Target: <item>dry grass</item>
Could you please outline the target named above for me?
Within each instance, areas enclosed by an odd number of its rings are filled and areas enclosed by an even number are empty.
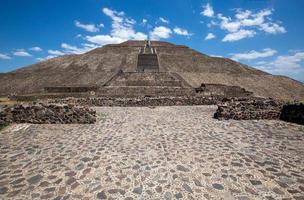
[[[13,105],[17,103],[19,102],[11,100],[7,97],[0,97],[0,105]]]

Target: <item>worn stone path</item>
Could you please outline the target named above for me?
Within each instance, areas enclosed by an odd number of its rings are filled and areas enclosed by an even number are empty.
[[[129,108],[113,107],[104,107],[96,108],[98,115],[98,122],[93,125],[31,125],[25,124],[13,125],[0,132],[0,199],[128,199],[236,199],[240,200],[255,199],[304,199],[304,127],[280,121],[217,121],[211,117],[217,107],[211,106],[184,107]]]

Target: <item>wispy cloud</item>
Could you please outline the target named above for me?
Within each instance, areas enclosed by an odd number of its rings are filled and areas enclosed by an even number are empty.
[[[241,29],[235,32],[229,33],[221,40],[224,42],[232,42],[237,41],[242,39],[247,38],[253,37],[256,33],[256,32],[252,30],[247,30]]]
[[[0,53],[0,59],[8,60],[12,58],[6,54],[4,54]]]
[[[276,54],[278,52],[275,50],[270,48],[266,48],[259,52],[259,51],[252,50],[248,52],[242,53],[238,53],[232,54],[231,60],[232,59],[237,61],[242,60],[252,60],[262,58],[270,57]]]
[[[210,40],[215,38],[216,36],[212,33],[208,33],[206,37],[205,36],[205,40]]]
[[[13,53],[14,56],[23,57],[29,57],[33,56],[24,49],[18,49],[14,52]]]
[[[62,43],[61,46],[63,48],[63,52],[66,54],[80,54],[85,53],[93,49],[98,47],[97,45],[91,44],[82,44],[82,47],[79,47],[71,45],[66,43]]]
[[[65,53],[61,51],[57,50],[48,50],[48,53],[54,56],[60,56],[65,55]]]
[[[169,20],[166,19],[162,17],[159,17],[159,20],[164,23],[169,24]]]
[[[179,27],[175,27],[173,30],[175,34],[184,36],[188,36],[188,37],[194,34],[191,33],[187,30]]]
[[[304,58],[304,51],[299,51],[301,52],[297,52],[290,55],[282,55],[278,56],[272,61],[267,62],[267,61],[258,62],[255,67],[268,72],[270,73],[284,75],[289,75],[289,76],[302,78],[304,77],[300,77],[304,72],[304,68],[303,64]]]
[[[29,49],[30,51],[39,52],[43,51],[43,49],[37,46],[35,47],[33,47]]]
[[[99,30],[99,28],[95,26],[97,25],[93,24],[84,24],[76,20],[75,21],[75,26],[89,32],[98,32]],[[103,24],[98,25],[101,27],[103,27]]]
[[[148,20],[144,18],[145,19],[142,19],[141,25],[144,26],[147,24]]]

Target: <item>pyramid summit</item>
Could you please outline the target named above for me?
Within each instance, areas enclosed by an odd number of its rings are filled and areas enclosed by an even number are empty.
[[[40,94],[47,93],[51,94],[66,93],[83,93],[92,92],[97,96],[116,96],[120,97],[133,96],[168,96],[216,95],[220,94],[232,96],[237,95],[250,95],[262,97],[270,97],[280,99],[304,99],[304,84],[289,78],[281,76],[275,76],[229,59],[209,56],[183,45],[176,45],[171,43],[158,41],[128,41],[118,44],[110,44],[79,55],[67,55],[40,62],[8,73],[0,74],[0,96],[15,94],[20,95]]]

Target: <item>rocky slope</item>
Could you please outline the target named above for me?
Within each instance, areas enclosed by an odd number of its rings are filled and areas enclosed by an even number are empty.
[[[136,71],[137,55],[143,45],[144,47],[144,41],[128,41],[123,43],[114,45],[107,45],[103,47],[95,49],[82,55],[69,55],[55,58],[25,67],[8,73],[0,74],[0,95],[7,95],[13,93],[21,94],[36,93],[43,91],[43,87],[58,86],[68,86],[101,85],[116,72],[121,69],[127,72],[131,72]],[[215,83],[239,86],[253,92],[256,96],[271,97],[283,99],[304,99],[304,84],[286,77],[272,75],[226,58],[210,57],[185,46],[170,44],[172,43],[153,41],[152,46],[156,47],[160,65],[160,71],[176,72],[194,87],[198,87],[203,83]]]

